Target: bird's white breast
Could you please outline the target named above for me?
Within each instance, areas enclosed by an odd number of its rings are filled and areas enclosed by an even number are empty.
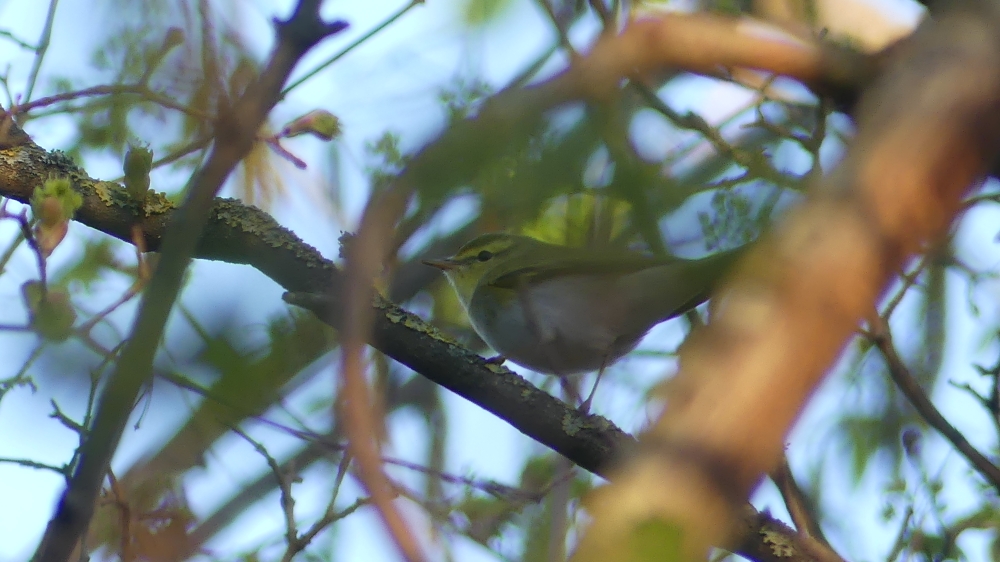
[[[579,275],[561,277],[536,283],[518,290],[516,298],[495,298],[496,294],[476,294],[470,306],[470,316],[477,331],[497,352],[514,362],[540,372],[565,375],[600,369],[631,350],[646,330],[628,334],[626,296],[616,286],[616,278],[612,276]]]

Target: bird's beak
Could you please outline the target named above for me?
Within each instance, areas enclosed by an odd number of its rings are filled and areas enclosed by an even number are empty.
[[[443,271],[448,271],[454,269],[459,265],[456,262],[448,258],[444,259],[422,260],[422,263],[439,269]]]

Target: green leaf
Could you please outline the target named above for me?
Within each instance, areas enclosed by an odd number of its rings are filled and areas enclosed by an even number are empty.
[[[467,0],[462,10],[462,16],[465,23],[470,26],[484,26],[498,19],[503,13],[509,9],[512,4],[512,0]]]
[[[284,126],[280,134],[285,137],[293,137],[305,134],[313,135],[323,140],[328,141],[340,136],[342,131],[340,121],[334,114],[322,109],[316,109],[296,118]]]
[[[130,196],[137,202],[144,202],[149,189],[150,183],[149,175],[152,167],[153,153],[147,146],[139,145],[130,145],[123,162],[124,184]]]
[[[65,341],[72,333],[74,324],[77,316],[70,299],[68,292],[64,289],[54,287],[44,288],[39,281],[29,281],[22,285],[22,296],[29,312],[31,328],[40,336],[45,339],[57,342]]]
[[[475,541],[489,548],[491,540],[500,536],[505,527],[517,513],[516,508],[509,500],[489,497],[469,497],[454,507],[457,511],[465,515],[469,524],[465,534]]]
[[[109,237],[86,242],[78,260],[66,269],[59,272],[57,276],[60,284],[67,285],[72,282],[82,283],[84,290],[89,290],[92,284],[101,278],[106,270],[118,270],[119,268],[112,249],[112,241]]]
[[[45,181],[43,185],[35,188],[30,201],[34,217],[48,225],[64,222],[72,219],[76,211],[82,204],[82,197],[73,189],[69,178],[51,178]],[[53,206],[48,204],[48,200],[54,200],[58,203]]]

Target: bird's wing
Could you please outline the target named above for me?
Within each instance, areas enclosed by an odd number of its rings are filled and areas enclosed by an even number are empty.
[[[734,263],[747,250],[745,246],[737,249],[720,252],[697,260],[684,260],[680,263],[668,264],[664,267],[647,268],[622,277],[622,289],[636,296],[634,301],[640,308],[630,313],[639,316],[648,315],[650,321],[661,321],[682,313],[704,302]]]
[[[571,275],[606,274],[624,274],[636,272],[649,267],[682,261],[672,256],[658,257],[639,254],[623,256],[619,253],[612,255],[598,255],[558,257],[547,257],[544,263],[530,264],[500,273],[497,277],[489,281],[489,285],[501,288],[514,289],[534,284],[556,277]]]

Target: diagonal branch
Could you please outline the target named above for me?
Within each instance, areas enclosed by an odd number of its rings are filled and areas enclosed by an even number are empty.
[[[230,110],[220,116],[216,125],[214,146],[206,163],[192,177],[187,186],[185,202],[177,211],[165,234],[158,268],[141,303],[131,338],[125,346],[120,359],[104,388],[89,435],[79,451],[78,463],[35,556],[37,562],[65,562],[77,546],[93,514],[94,505],[109,465],[141,387],[151,374],[152,361],[170,311],[180,291],[184,273],[212,211],[212,201],[232,169],[252,148],[256,132],[279,97],[281,88],[297,61],[314,45],[327,36],[344,28],[344,23],[325,24],[319,17],[319,0],[301,0],[289,21],[276,21],[278,42],[263,73]]]
[[[893,343],[891,332],[883,317],[877,317],[873,322],[870,338],[883,356],[887,364],[891,378],[907,398],[923,419],[945,437],[995,489],[1000,490],[1000,469],[973,446],[960,431],[950,424],[934,405],[899,356]]]

